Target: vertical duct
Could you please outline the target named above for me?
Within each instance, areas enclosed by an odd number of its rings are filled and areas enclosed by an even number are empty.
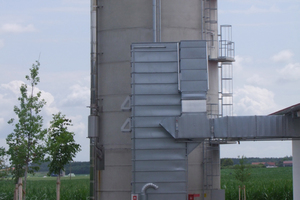
[[[202,0],[201,3],[201,40],[204,40],[204,35],[203,37],[204,33],[204,29],[203,27],[204,21],[204,2],[203,1],[205,0]]]
[[[157,13],[157,9],[156,0],[153,0],[153,42],[157,42],[157,29],[156,31],[157,23],[156,25],[157,18],[156,20]]]
[[[161,19],[162,21],[161,15],[162,17],[161,10],[161,0],[159,0],[159,42],[161,42]]]
[[[91,0],[91,56],[91,88],[90,111],[90,115],[88,118],[88,136],[90,139],[90,199],[97,199],[96,190],[97,185],[96,166],[96,150],[95,152],[96,144],[96,139],[98,135],[98,124],[97,107],[98,109],[97,100],[98,87],[97,86],[98,82],[97,73],[98,73],[97,68],[97,0]]]

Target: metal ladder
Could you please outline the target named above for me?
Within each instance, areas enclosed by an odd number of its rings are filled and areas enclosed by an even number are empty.
[[[203,11],[204,13],[203,18],[204,26],[203,35],[204,40],[206,40],[208,45],[208,52],[210,56],[211,54],[211,52],[218,46],[217,44],[218,36],[217,38],[218,33],[216,32],[215,31],[213,27],[215,25],[217,25],[217,7],[212,4],[217,2],[214,0],[203,0]]]
[[[233,114],[233,69],[232,62],[221,62],[219,66],[219,70],[220,76],[219,74],[220,80],[220,84],[219,89],[220,87],[219,95],[219,99],[221,110],[221,116],[232,116]]]

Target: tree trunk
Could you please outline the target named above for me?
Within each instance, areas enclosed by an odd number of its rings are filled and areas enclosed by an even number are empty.
[[[28,169],[28,164],[27,162],[25,167],[24,182],[24,188],[23,186],[24,195],[23,199],[26,200],[26,185],[27,181]]]
[[[22,178],[19,178],[18,181],[18,200],[22,200],[23,189],[22,186]]]
[[[57,183],[56,188],[56,194],[57,200],[60,200],[60,174],[58,174],[57,178],[57,182],[56,185]]]
[[[14,200],[18,200],[18,184],[16,184],[15,187],[14,196]]]
[[[71,179],[71,161],[70,164],[70,171],[69,173],[70,177],[70,181]]]

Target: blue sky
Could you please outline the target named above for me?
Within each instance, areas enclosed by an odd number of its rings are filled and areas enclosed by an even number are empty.
[[[234,115],[265,115],[300,102],[299,83],[300,85],[300,49],[299,45],[300,21],[300,1],[296,0],[221,0],[219,3],[219,24],[231,24],[233,31],[233,39],[235,43],[236,51],[236,61],[233,65],[234,69]],[[234,157],[244,155],[248,157],[274,157],[292,155],[291,142],[272,141],[274,142],[243,142],[239,145],[225,145],[221,147],[221,157]]]
[[[16,1],[8,1],[0,0],[0,119],[0,146],[6,146],[5,138],[13,129],[7,122],[10,118],[14,117],[13,106],[18,104],[19,88],[20,84],[25,81],[25,75],[29,73],[29,69],[34,62],[39,59],[41,63],[40,74],[41,82],[37,87],[42,91],[43,97],[48,103],[43,111],[44,120],[47,125],[51,119],[51,115],[60,111],[73,121],[74,126],[70,130],[76,133],[76,141],[82,145],[82,150],[77,156],[75,160],[80,161],[89,161],[89,142],[87,138],[87,121],[89,100],[90,64],[90,1],[82,0],[60,0],[42,1],[38,0]],[[283,108],[300,102],[300,94],[298,86],[300,82],[300,49],[299,45],[300,25],[300,0],[219,0],[219,24],[231,24],[236,50],[236,61],[234,65],[234,115],[263,115],[271,113]],[[239,145],[225,145],[221,147],[221,157],[235,157],[243,155],[250,157],[280,157],[292,154],[291,141],[277,142],[243,142]]]

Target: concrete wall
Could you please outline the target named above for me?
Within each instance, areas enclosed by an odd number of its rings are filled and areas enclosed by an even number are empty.
[[[130,112],[122,112],[120,107],[127,96],[131,94],[130,61],[130,45],[134,42],[148,42],[152,41],[152,2],[148,0],[102,0],[98,2],[98,23],[97,27],[98,31],[98,88],[100,112],[99,131],[99,144],[104,146],[105,152],[105,170],[101,170],[100,185],[98,199],[104,200],[113,199],[130,199],[131,195],[131,133],[122,133],[120,129],[122,125],[131,114]]]

